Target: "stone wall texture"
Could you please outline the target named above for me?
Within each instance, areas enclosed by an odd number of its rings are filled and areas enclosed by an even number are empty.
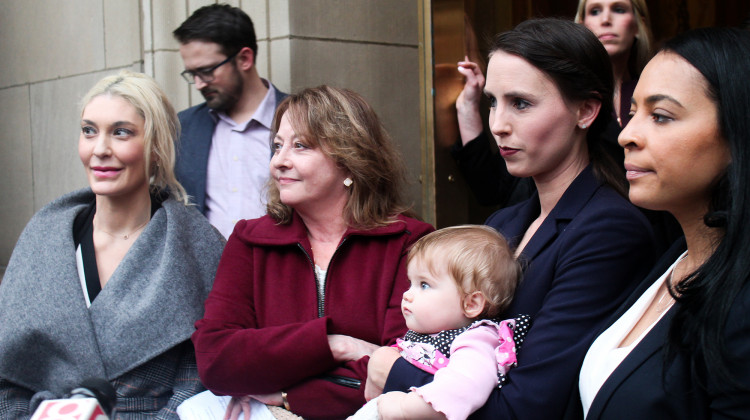
[[[4,269],[19,235],[34,212],[56,197],[87,184],[77,152],[80,111],[78,101],[100,77],[125,69],[144,72],[154,77],[165,90],[178,110],[201,102],[201,96],[178,75],[183,68],[176,41],[170,33],[195,9],[216,2],[208,0],[77,0],[73,2],[54,0],[4,0],[0,21],[0,55],[4,58],[0,77],[0,165],[3,169],[3,181],[0,186],[0,273]],[[369,100],[400,147],[412,175],[408,191],[417,212],[421,209],[420,187],[417,181],[421,170],[419,114],[418,5],[416,1],[389,0],[233,0],[226,2],[245,10],[254,21],[259,47],[257,65],[261,76],[270,80],[283,91],[292,92],[305,87],[326,84],[354,89]]]

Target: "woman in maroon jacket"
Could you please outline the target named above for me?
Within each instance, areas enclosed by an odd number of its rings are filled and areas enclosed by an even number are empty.
[[[268,214],[262,218],[238,222],[223,252],[213,289],[207,301],[205,318],[197,322],[194,338],[201,380],[214,392],[233,396],[231,411],[249,410],[248,397],[273,405],[282,406],[307,419],[347,417],[365,403],[363,392],[369,355],[380,346],[391,344],[407,330],[400,309],[401,296],[408,286],[405,271],[407,249],[417,239],[433,230],[431,226],[406,216],[400,192],[405,179],[403,166],[394,146],[371,107],[360,96],[352,91],[323,86],[291,95],[280,104],[274,117]]]

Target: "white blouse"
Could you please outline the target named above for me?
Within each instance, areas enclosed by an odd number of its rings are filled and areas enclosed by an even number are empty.
[[[324,298],[325,296],[325,284],[327,272],[327,269],[323,269],[319,266],[316,263],[315,268],[315,274],[318,281],[318,285],[320,294],[320,296]]]
[[[579,389],[585,418],[598,391],[611,374],[628,355],[650,331],[654,326],[668,310],[664,310],[654,322],[646,329],[630,345],[620,348],[620,344],[641,318],[661,287],[679,262],[687,255],[687,250],[669,267],[667,271],[655,281],[625,313],[596,339],[589,349],[584,360],[579,377]]]
[[[87,307],[91,307],[91,301],[88,293],[88,289],[84,269],[82,251],[81,245],[79,244],[76,249],[76,261],[79,277],[80,282]]]

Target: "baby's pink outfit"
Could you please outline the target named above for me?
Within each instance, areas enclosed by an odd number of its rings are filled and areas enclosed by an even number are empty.
[[[411,388],[436,410],[446,415],[449,420],[466,418],[484,404],[495,387],[501,387],[506,380],[507,372],[517,364],[516,352],[529,326],[529,317],[523,316],[516,319],[511,319],[498,322],[487,320],[476,321],[463,331],[452,337],[448,332],[427,336],[411,332],[403,339],[398,339],[396,344],[401,354],[407,361],[425,371],[436,375],[433,381],[420,387]],[[427,337],[433,344],[407,339],[416,336]],[[440,350],[441,346],[444,350],[449,345],[449,358]]]

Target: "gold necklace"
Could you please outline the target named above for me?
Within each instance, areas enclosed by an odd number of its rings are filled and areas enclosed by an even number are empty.
[[[139,225],[136,229],[129,233],[122,235],[124,234],[114,234],[105,230],[101,228],[97,228],[96,224],[92,224],[95,229],[105,233],[115,238],[120,238],[118,237],[122,236],[123,240],[128,240],[130,236],[137,232],[146,226],[146,225],[150,220],[151,219],[147,219],[143,224]]]

